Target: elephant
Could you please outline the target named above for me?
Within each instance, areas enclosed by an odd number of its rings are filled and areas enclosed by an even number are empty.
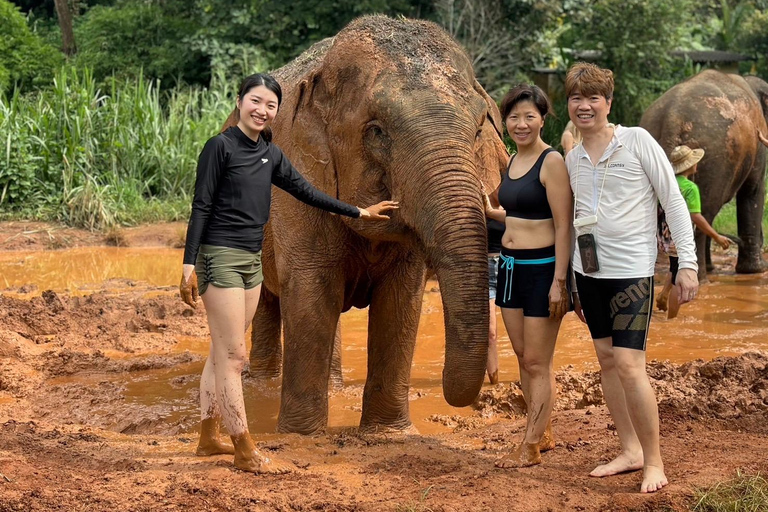
[[[744,77],[713,70],[706,70],[669,89],[644,112],[640,124],[657,140],[668,155],[674,147],[683,144],[706,151],[693,178],[700,190],[702,214],[710,224],[725,203],[736,197],[739,245],[736,273],[758,273],[764,271],[766,267],[761,255],[763,241],[762,222],[765,199],[765,172],[768,151],[760,142],[756,133],[768,134],[768,83],[756,77]],[[700,279],[706,279],[706,270],[712,270],[709,241],[704,233],[697,231],[695,236]]]
[[[277,431],[305,434],[318,433],[327,427],[329,374],[339,315],[352,307],[369,308],[368,367],[362,402],[361,430],[412,430],[408,404],[411,366],[428,267],[435,273],[441,287],[446,331],[445,361],[442,382],[444,398],[453,406],[469,406],[480,391],[485,374],[489,315],[488,307],[487,244],[482,191],[496,188],[508,156],[502,140],[502,122],[498,108],[476,79],[468,55],[442,28],[431,22],[374,15],[355,19],[334,37],[319,42],[273,74],[283,87],[283,102],[272,126],[275,142],[311,184],[349,204],[366,205],[389,199],[401,203],[389,222],[368,223],[329,214],[302,204],[273,186],[271,217],[265,228],[261,301],[253,322],[252,366],[260,376],[280,373],[280,329],[284,329],[281,400]],[[224,127],[236,123],[234,111]]]

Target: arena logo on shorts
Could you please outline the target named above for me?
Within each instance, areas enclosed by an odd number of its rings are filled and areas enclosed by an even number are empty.
[[[614,320],[614,329],[621,330],[643,330],[647,328],[651,282],[649,278],[645,278],[617,293],[613,296],[610,302],[611,315]],[[618,311],[622,311],[621,315]]]

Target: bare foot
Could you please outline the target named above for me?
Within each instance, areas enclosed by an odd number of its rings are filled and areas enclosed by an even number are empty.
[[[654,466],[646,466],[644,469],[643,481],[641,485],[641,493],[652,493],[660,490],[669,483],[662,467]]]
[[[555,440],[553,435],[551,426],[551,422],[548,424],[546,429],[539,444],[539,451],[542,453],[549,451],[555,448]]]
[[[290,463],[277,459],[265,456],[258,451],[254,449],[249,456],[244,456],[235,453],[234,466],[241,470],[259,474],[284,474],[292,472],[294,468]]]
[[[256,448],[248,432],[247,431],[240,434],[231,436],[235,450],[234,455],[234,466],[241,470],[259,474],[282,474],[291,472],[294,467],[290,464],[284,461],[267,457],[260,453]]]
[[[201,438],[196,451],[196,455],[201,457],[228,454],[234,454],[234,446],[216,439],[210,439],[204,440]]]
[[[488,375],[490,383],[491,384],[493,385],[498,384],[499,381],[498,370],[496,370],[493,372],[488,371]]]
[[[589,475],[593,477],[604,477],[616,475],[622,473],[636,471],[643,468],[643,459],[642,455],[631,455],[623,452],[614,459],[606,464],[597,466]]]
[[[502,457],[495,462],[495,466],[499,468],[517,468],[533,466],[541,463],[541,456],[539,448],[537,444],[527,443],[523,442],[511,453]]]
[[[234,454],[234,446],[219,440],[221,418],[217,414],[201,421],[199,442],[196,451],[196,456],[210,456],[224,454]]]

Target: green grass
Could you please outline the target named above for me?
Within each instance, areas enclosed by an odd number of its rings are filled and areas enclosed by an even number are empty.
[[[215,80],[212,90],[188,87],[161,94],[156,83],[139,78],[127,81],[110,80],[107,91],[100,90],[89,71],[66,67],[59,70],[50,88],[26,95],[15,93],[9,97],[0,97],[0,216],[64,221],[70,225],[95,229],[107,229],[111,226],[161,220],[178,220],[188,216],[194,184],[197,157],[205,141],[218,132],[234,103],[223,91],[227,89],[222,80]]]
[[[768,482],[761,474],[748,475],[738,472],[733,479],[719,483],[707,489],[698,490],[695,494],[696,502],[692,508],[693,512],[763,512],[768,510]]]

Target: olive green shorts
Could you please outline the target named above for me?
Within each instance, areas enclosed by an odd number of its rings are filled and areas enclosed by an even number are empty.
[[[198,280],[198,287],[200,296],[204,294],[209,284],[213,285],[219,288],[235,288],[252,289],[263,282],[263,277],[261,261],[262,252],[254,253],[239,249],[202,244],[200,248],[195,267]]]

